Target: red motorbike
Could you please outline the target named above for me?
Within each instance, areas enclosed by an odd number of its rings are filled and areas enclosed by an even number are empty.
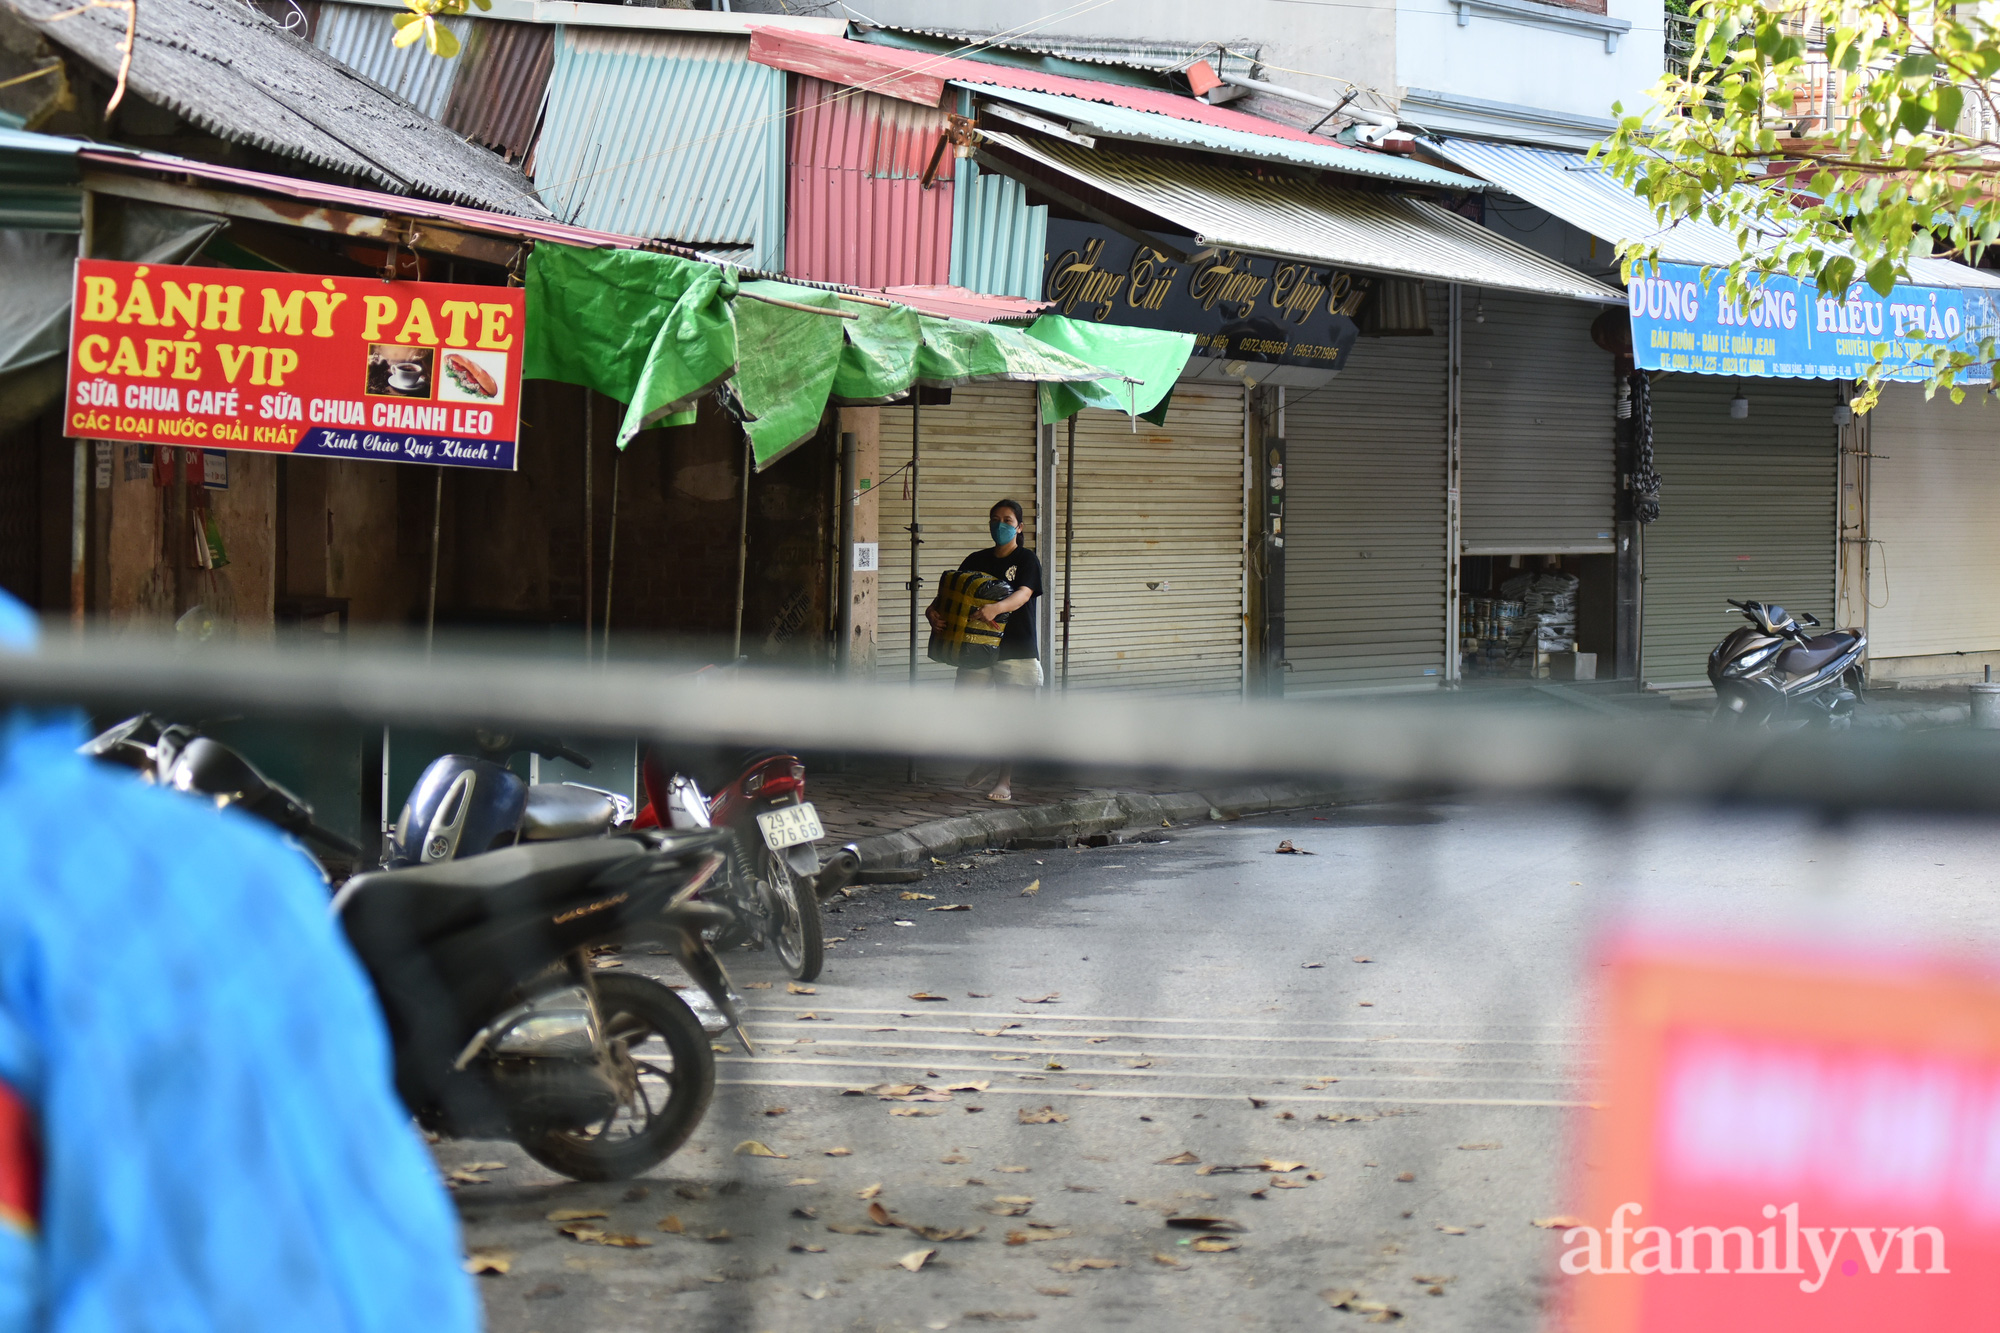
[[[814,843],[825,835],[815,809],[805,798],[805,766],[797,756],[773,749],[664,754],[649,748],[641,769],[648,802],[635,819],[634,827],[723,828],[733,835],[728,867],[703,892],[735,909],[735,922],[711,943],[715,947],[771,947],[791,977],[804,982],[816,978],[823,967],[824,948],[819,896],[851,878],[860,865],[853,848],[842,848],[823,870]],[[705,796],[703,787],[712,785],[714,797]]]

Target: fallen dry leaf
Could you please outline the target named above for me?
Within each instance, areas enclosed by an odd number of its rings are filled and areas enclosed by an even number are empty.
[[[905,891],[900,894],[900,901],[934,901],[936,896],[914,891]]]
[[[1303,1169],[1308,1164],[1297,1161],[1283,1161],[1266,1158],[1259,1164],[1262,1170],[1274,1173],[1287,1173]]]
[[[1307,962],[1301,964],[1301,968],[1305,970],[1310,970],[1321,969],[1325,966],[1323,962]]]
[[[1197,1251],[1213,1253],[1230,1251],[1240,1248],[1240,1243],[1225,1237],[1208,1235],[1197,1237],[1191,1242],[1191,1248]]]
[[[1053,1297],[1066,1297],[1071,1295],[1071,1289],[1064,1287],[1043,1286],[1035,1288],[1038,1294]]]
[[[1457,1148],[1462,1151],[1472,1151],[1495,1150],[1499,1149],[1503,1146],[1497,1142],[1478,1142],[1474,1143],[1461,1143]]]
[[[1017,1246],[1035,1242],[1071,1238],[1075,1233],[1073,1228],[1042,1224],[1031,1223],[1028,1230],[1008,1232],[1004,1243],[1009,1246]]]
[[[1420,1285],[1442,1285],[1450,1283],[1455,1279],[1452,1275],[1437,1275],[1433,1276],[1413,1275],[1412,1281]]]
[[[601,1210],[575,1209],[556,1209],[545,1214],[545,1220],[553,1222],[561,1222],[608,1218],[608,1212]]]
[[[791,1216],[805,1220],[817,1220],[817,1209],[810,1206],[798,1206],[791,1209]]]
[[[843,1157],[852,1155],[852,1150],[844,1147],[835,1147],[823,1151],[823,1155],[831,1157]]]
[[[1020,1165],[1005,1165],[995,1168],[997,1172],[1012,1174],[1031,1173],[1031,1168]]]
[[[1332,1307],[1337,1309],[1346,1308],[1354,1301],[1360,1298],[1360,1294],[1357,1290],[1350,1288],[1333,1288],[1324,1290],[1320,1294],[1325,1301]]]
[[[1156,1252],[1151,1256],[1155,1262],[1164,1266],[1177,1269],[1181,1269],[1185,1267],[1177,1258],[1163,1253]]]
[[[809,1291],[801,1290],[801,1295],[808,1300],[818,1300],[825,1299],[829,1293],[826,1287],[822,1286]],[[793,1250],[798,1250],[802,1247],[793,1246]]]
[[[787,987],[787,993],[795,995],[811,995],[817,993],[817,988],[812,986],[800,984],[796,982],[788,982]]]
[[[992,1029],[971,1029],[975,1034],[987,1037],[998,1037],[1008,1030],[1020,1028],[1021,1024],[1009,1022]]]
[[[945,1092],[980,1092],[988,1090],[991,1086],[990,1080],[974,1080],[947,1085]]]
[[[1255,1097],[1247,1097],[1253,1109],[1261,1109],[1268,1104],[1267,1099],[1263,1099]]]
[[[790,1251],[801,1253],[826,1253],[826,1247],[798,1242],[794,1242],[788,1247]]]
[[[1293,1181],[1274,1175],[1269,1182],[1269,1187],[1284,1189],[1301,1189],[1309,1187],[1304,1181]]]
[[[1023,889],[1020,896],[1032,896],[1039,892],[1041,885],[1041,881],[1036,879]]]
[[[921,1269],[936,1253],[936,1249],[923,1249],[910,1252],[904,1255],[897,1261],[898,1265],[913,1273]]]
[[[1066,1066],[1052,1057],[1045,1062],[1045,1069],[1052,1071],[1061,1071],[1066,1070]]]
[[[789,1113],[789,1107],[777,1106],[764,1109],[763,1114],[768,1117],[772,1117],[781,1116]]]
[[[658,1230],[671,1234],[684,1234],[684,1225],[678,1215],[668,1215],[660,1220],[657,1225]]]
[[[968,998],[990,998],[992,993],[971,992],[967,993]],[[1009,1025],[1013,1027],[1018,1025]]]
[[[909,1223],[896,1223],[905,1229],[923,1239],[937,1242],[948,1242],[970,1240],[983,1232],[984,1226],[948,1228],[932,1227]]]
[[[983,1206],[981,1210],[997,1216],[1023,1216],[1030,1211],[1032,1201],[1020,1202],[997,1201]]]
[[[875,1183],[855,1192],[855,1197],[865,1200],[874,1199],[881,1194],[883,1187],[881,1183]]]
[[[963,1314],[962,1318],[974,1322],[1023,1322],[1036,1320],[1040,1316],[1033,1312],[991,1311],[971,1311]]]
[[[1467,1234],[1466,1228],[1441,1223],[1435,1225],[1435,1229],[1442,1233],[1449,1235],[1463,1235]]]
[[[1414,1173],[1406,1171],[1398,1174],[1394,1179],[1400,1183],[1413,1183],[1416,1178]]]
[[[881,1235],[881,1231],[875,1228],[853,1224],[829,1223],[825,1226],[828,1231],[840,1234],[857,1235]]]
[[[623,1248],[641,1248],[651,1246],[653,1242],[628,1234],[608,1232],[588,1222],[578,1221],[565,1224],[558,1228],[559,1232],[578,1242]]]
[[[1062,1273],[1074,1273],[1086,1270],[1107,1270],[1123,1266],[1121,1261],[1103,1258],[1079,1258],[1056,1262],[1051,1265],[1052,1270]]]
[[[1374,1002],[1365,1000],[1357,1001],[1357,1007],[1374,1007]]]
[[[795,1015],[795,1021],[819,1021],[819,1015],[815,1012],[802,1012]]]
[[[1290,840],[1282,840],[1276,849],[1276,853],[1281,854],[1313,855],[1314,853],[1295,847]]]
[[[467,1274],[501,1276],[510,1273],[513,1256],[510,1251],[490,1248],[475,1248],[466,1255],[462,1266]]]
[[[961,1154],[954,1153],[945,1156],[939,1159],[941,1164],[963,1164],[969,1161],[969,1158]]]
[[[1170,1216],[1165,1219],[1165,1225],[1171,1228],[1204,1231],[1229,1231],[1233,1232],[1245,1230],[1240,1224],[1231,1219],[1212,1216]]]
[[[1371,963],[1373,961],[1370,956],[1362,955],[1356,955],[1351,958],[1354,963],[1361,964]]]
[[[908,998],[915,1001],[946,1001],[948,997],[921,990],[910,994]]]
[[[937,1111],[914,1106],[897,1106],[891,1108],[889,1113],[893,1116],[907,1117],[911,1118],[934,1117],[942,1114]]]
[[[1060,992],[1052,992],[1036,998],[1016,997],[1019,1002],[1027,1004],[1045,1004],[1059,1002]]]
[[[1036,1110],[1022,1108],[1017,1111],[1018,1122],[1025,1125],[1067,1122],[1068,1115],[1055,1111],[1051,1106],[1045,1106]]]
[[[869,1203],[868,1214],[871,1221],[878,1225],[887,1227],[898,1225],[892,1218],[889,1212],[879,1201]]]
[[[741,984],[742,989],[771,989],[773,983],[767,982],[745,982]]]
[[[968,904],[940,904],[925,909],[931,912],[969,912],[973,908]]]
[[[1155,1164],[1164,1165],[1196,1165],[1200,1163],[1201,1159],[1191,1151],[1183,1151],[1176,1155],[1158,1160]]]
[[[776,1151],[759,1141],[752,1139],[746,1139],[738,1144],[733,1151],[735,1155],[744,1155],[767,1158],[785,1159],[788,1155]]]
[[[1545,1218],[1531,1219],[1530,1225],[1544,1229],[1567,1229],[1589,1225],[1584,1219],[1570,1215],[1558,1215]]]

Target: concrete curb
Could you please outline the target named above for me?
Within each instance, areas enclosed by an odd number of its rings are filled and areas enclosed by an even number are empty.
[[[1130,792],[1107,791],[1072,800],[1028,807],[997,806],[991,811],[933,821],[857,841],[863,871],[927,867],[929,859],[981,848],[1013,845],[1021,840],[1089,835],[1133,827],[1159,828],[1162,820],[1182,822],[1354,802],[1369,796],[1350,786],[1300,783],[1280,783],[1158,795]]]

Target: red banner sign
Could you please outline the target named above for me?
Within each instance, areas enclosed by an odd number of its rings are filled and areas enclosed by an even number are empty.
[[[2000,976],[1960,960],[1929,959],[1881,947],[1854,954],[1633,940],[1611,950],[1604,971],[1608,1003],[1603,1108],[1591,1114],[1584,1160],[1582,1215],[1543,1223],[1563,1227],[1560,1269],[1571,1281],[1569,1305],[1552,1326],[1602,1333],[1857,1333],[1888,1328],[1961,1329],[1990,1326],[2000,1303]]]
[[[525,300],[520,288],[405,282],[80,259],[76,271],[68,382],[67,434],[181,446],[513,470],[515,464]]]

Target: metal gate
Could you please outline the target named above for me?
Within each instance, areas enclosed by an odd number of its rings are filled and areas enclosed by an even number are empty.
[[[1437,685],[1444,672],[1448,642],[1455,645],[1455,624],[1447,624],[1447,414],[1446,317],[1440,292],[1432,292],[1432,337],[1362,339],[1341,374],[1319,390],[1286,390],[1283,433],[1286,440],[1286,693],[1294,695],[1357,687]]]
[[[991,506],[1003,497],[1018,501],[1024,510],[1023,542],[1043,559],[1045,584],[1053,581],[1055,558],[1038,530],[1036,485],[1036,396],[1033,384],[1002,382],[955,387],[950,405],[921,407],[917,501],[924,545],[919,560],[919,611],[935,596],[939,574],[955,568],[973,549],[992,546],[987,520]],[[900,404],[881,408],[878,502],[880,553],[876,679],[886,681],[907,681],[910,628],[906,582],[909,576],[911,491],[908,465],[911,457],[911,406]],[[919,680],[949,682],[954,672],[924,657],[928,628],[918,620]]]
[[[1068,684],[1073,689],[1109,688],[1195,694],[1237,694],[1242,689],[1245,636],[1245,390],[1182,383],[1175,390],[1164,427],[1131,420],[1122,414],[1088,409],[1079,416],[1073,456],[1061,425],[1055,435],[1065,455],[1056,473],[1056,496],[1068,495],[1069,469],[1075,467],[1074,560]],[[1059,585],[1062,532],[1052,530],[1043,555],[1052,585]],[[1063,657],[1058,623],[1055,664],[1060,679]]]
[[[1832,420],[1836,387],[1825,381],[1756,379],[1741,382],[1741,392],[1749,399],[1749,417],[1731,418],[1730,401],[1739,391],[1738,382],[1723,376],[1667,374],[1652,381],[1655,462],[1663,479],[1660,519],[1644,528],[1641,677],[1649,686],[1706,684],[1706,655],[1732,626],[1725,599],[1772,601],[1833,623],[1836,579],[1837,428]]]
[[[1890,385],[1869,418],[1867,498],[1870,539],[1867,624],[1871,658],[2000,650],[2000,596],[1994,578],[2000,567],[2000,525],[1993,520],[1996,501],[2000,501],[2000,425],[1989,405],[1972,400],[1954,406],[1944,392],[1926,402],[1918,385]]]
[[[1461,550],[1472,555],[1612,553],[1613,549],[1615,479],[1612,357],[1592,343],[1589,327],[1604,307],[1507,293],[1466,291],[1461,323]]]

